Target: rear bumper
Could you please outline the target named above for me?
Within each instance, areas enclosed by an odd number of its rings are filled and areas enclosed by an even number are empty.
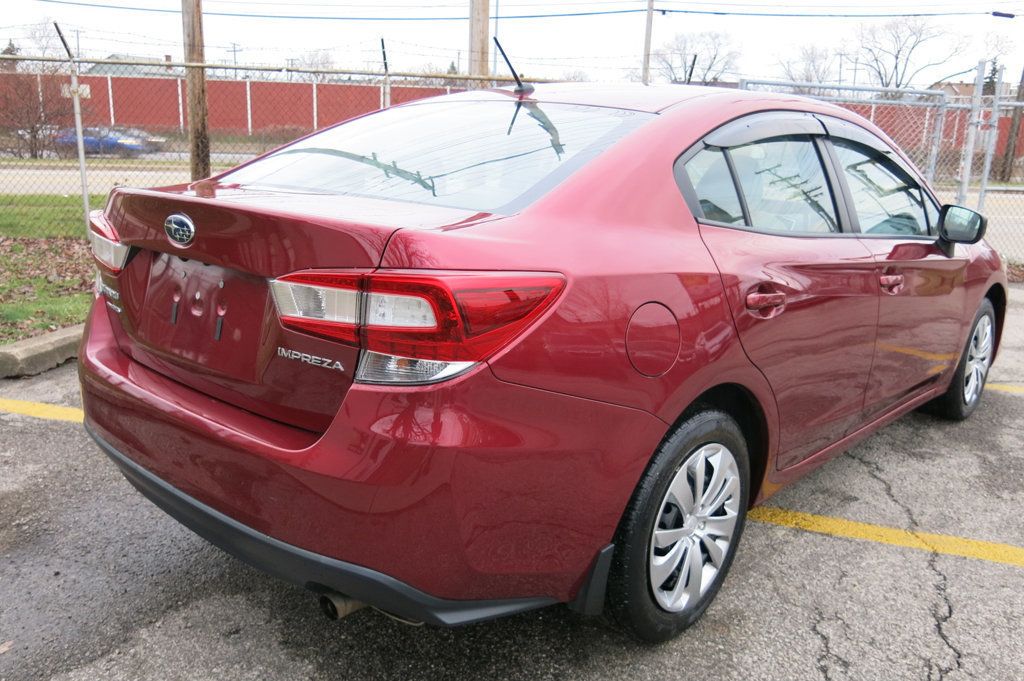
[[[333,590],[406,618],[438,625],[454,626],[495,618],[546,606],[557,602],[552,598],[536,598],[462,601],[437,598],[380,572],[301,549],[259,532],[243,524],[183,493],[132,461],[99,436],[87,424],[86,429],[106,455],[111,458],[128,481],[148,499],[179,522],[216,546],[247,563],[284,580],[317,591]]]
[[[486,366],[440,385],[402,389],[353,385],[332,423],[322,435],[299,430],[244,410],[173,381],[135,361],[118,347],[116,317],[99,299],[92,309],[78,357],[86,424],[134,484],[175,517],[229,552],[296,583],[330,588],[407,617],[453,624],[577,598],[599,552],[611,541],[622,512],[649,457],[667,426],[646,412],[502,382]]]

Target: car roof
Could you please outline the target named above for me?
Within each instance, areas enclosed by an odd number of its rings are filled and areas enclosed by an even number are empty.
[[[734,101],[740,99],[775,100],[789,102],[791,107],[793,100],[810,101],[794,95],[747,91],[734,88],[686,85],[644,85],[637,83],[574,83],[550,83],[534,84],[534,90],[526,97],[532,101],[626,109],[651,113],[658,113],[674,107],[713,97]],[[512,87],[502,87],[487,90],[469,91],[443,96],[445,100],[460,99],[465,101],[504,100],[517,96]]]

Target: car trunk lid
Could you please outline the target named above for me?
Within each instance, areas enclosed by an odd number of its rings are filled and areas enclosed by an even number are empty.
[[[278,321],[267,281],[288,273],[308,269],[370,270],[377,266],[390,236],[399,228],[441,228],[481,217],[468,211],[354,197],[243,190],[209,185],[198,194],[180,187],[164,191],[116,190],[104,214],[122,243],[132,245],[132,254],[120,275],[103,278],[119,297],[109,311],[120,320],[119,344],[124,352],[148,367],[208,395],[272,419],[319,433],[326,429],[351,385],[359,350],[283,327]],[[194,226],[194,240],[179,246],[165,233],[164,222],[170,215],[186,215]]]

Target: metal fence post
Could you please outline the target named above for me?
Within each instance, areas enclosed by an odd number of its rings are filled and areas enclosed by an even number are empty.
[[[978,64],[976,74],[975,85],[971,105],[970,121],[967,129],[966,140],[961,159],[960,172],[960,179],[957,196],[957,203],[961,205],[965,203],[973,166],[974,150],[976,141],[977,131],[981,124],[981,99],[984,82],[986,61],[982,60]]]
[[[314,77],[312,84],[312,105],[313,129],[314,131],[319,129],[319,122],[317,82]]]
[[[1003,77],[1004,67],[1000,66],[997,72],[992,102],[992,108],[988,126],[988,135],[984,158],[977,208],[978,212],[982,212],[984,207],[986,192],[993,159],[999,134],[1000,100],[1000,93]]]
[[[108,108],[109,114],[110,126],[115,126],[115,119],[114,100],[112,84],[112,77],[108,74],[106,78],[107,84]]]
[[[78,65],[57,23],[54,21],[54,26],[67,54],[71,72],[71,96],[73,104],[73,112],[75,123],[77,148],[83,212],[83,225],[87,235],[89,231],[89,214],[90,210],[87,178],[85,162],[84,140],[78,76]]]
[[[179,132],[184,134],[185,130],[185,123],[184,112],[182,80],[181,78],[176,78],[177,90],[178,115],[179,121]]]
[[[932,142],[930,147],[926,171],[926,179],[930,182],[934,182],[935,177],[943,140],[943,135],[948,101],[944,92],[938,105],[935,117],[935,122],[933,126]]]
[[[245,83],[246,105],[247,129],[247,134],[251,137],[253,133],[252,110],[251,81],[247,73]]]

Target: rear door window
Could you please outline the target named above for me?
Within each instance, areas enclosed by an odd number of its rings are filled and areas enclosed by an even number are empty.
[[[750,226],[759,231],[781,233],[809,234],[838,232],[839,228],[833,199],[818,151],[810,137],[791,137],[765,140],[733,148],[729,152],[749,214]]]

